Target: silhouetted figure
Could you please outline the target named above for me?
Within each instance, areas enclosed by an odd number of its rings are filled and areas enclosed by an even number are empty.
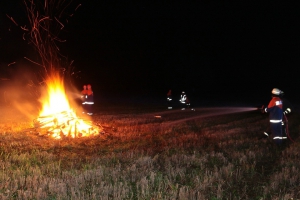
[[[187,98],[185,93],[183,90],[180,97],[180,100],[178,101],[180,101],[182,105],[182,109],[180,110],[185,110],[186,108],[186,98]]]
[[[172,109],[173,108],[172,105],[172,92],[170,89],[167,94],[167,103],[168,109]]]
[[[94,101],[93,92],[90,84],[88,84],[87,87],[87,97],[85,102],[87,109],[87,114],[89,115],[93,115],[93,109]]]

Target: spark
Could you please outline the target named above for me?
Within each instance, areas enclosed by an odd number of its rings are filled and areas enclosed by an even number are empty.
[[[36,62],[35,62],[30,59],[26,57],[23,57],[26,59],[31,62],[40,66],[44,66],[40,64]]]
[[[61,25],[61,29],[65,28],[64,27],[64,25],[55,17],[54,17],[57,22]]]
[[[52,39],[60,42],[62,43],[67,41],[66,40],[62,40],[57,37],[55,37]]]
[[[17,62],[11,62],[13,63],[9,63],[8,66],[15,64]]]
[[[80,4],[76,7],[75,11],[77,11],[77,9],[82,5]]]
[[[10,16],[6,14],[7,18],[8,17],[17,27],[18,25],[14,19],[12,18],[14,17],[10,17]]]
[[[45,17],[41,19],[40,18],[39,23],[47,19],[49,19],[49,17]]]
[[[25,31],[30,31],[26,28],[26,24],[25,26],[20,26],[21,29]]]

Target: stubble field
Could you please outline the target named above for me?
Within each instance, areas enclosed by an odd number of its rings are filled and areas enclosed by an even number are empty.
[[[0,132],[0,199],[137,199],[187,199],[208,200],[227,199],[300,199],[300,167],[299,156],[300,144],[298,140],[300,128],[298,123],[300,116],[297,112],[289,115],[289,125],[290,135],[293,141],[288,140],[287,145],[281,148],[274,146],[271,140],[259,138],[268,127],[268,117],[256,111],[239,112],[226,114],[222,113],[213,114],[208,108],[197,108],[195,112],[188,110],[184,111],[178,110],[168,111],[163,108],[110,107],[100,110],[92,118],[93,122],[103,129],[99,136],[83,138],[64,138],[56,140],[46,136],[41,136],[37,130],[33,128],[32,121],[15,110],[9,107],[1,107]]]

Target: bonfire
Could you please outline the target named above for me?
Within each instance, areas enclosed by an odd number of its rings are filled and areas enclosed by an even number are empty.
[[[73,15],[73,13],[82,5],[80,4],[76,7],[71,6],[70,9],[66,9],[71,5],[72,0],[67,1],[63,0],[50,0],[40,1],[24,0],[28,18],[29,25],[20,26],[13,18],[7,15],[15,25],[20,27],[24,31],[23,38],[24,40],[28,40],[29,44],[33,45],[40,56],[40,59],[36,62],[26,57],[23,58],[43,68],[43,77],[47,77],[45,81],[48,90],[41,100],[42,105],[42,109],[37,119],[34,120],[34,127],[36,128],[40,135],[48,135],[54,138],[59,139],[63,137],[85,137],[98,135],[102,128],[103,127],[93,125],[92,121],[78,117],[75,110],[71,108],[70,103],[66,95],[62,77],[60,76],[58,71],[66,66],[66,56],[63,56],[60,50],[58,43],[62,43],[67,41],[59,38],[59,34],[65,26],[63,24],[68,22]]]
[[[49,77],[46,81],[47,89],[47,93],[41,98],[42,108],[38,118],[34,120],[34,125],[38,130],[40,135],[48,135],[56,139],[60,139],[63,137],[72,137],[70,138],[80,137],[95,136],[100,134],[101,128],[100,126],[93,125],[92,121],[81,118],[77,116],[76,112],[71,108],[70,103],[67,97],[64,86],[62,78],[57,74],[49,76]]]

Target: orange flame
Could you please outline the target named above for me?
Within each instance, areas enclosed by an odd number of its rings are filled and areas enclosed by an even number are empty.
[[[43,107],[40,116],[45,116],[50,115],[55,113],[59,113],[65,111],[69,111],[71,110],[69,102],[65,92],[65,90],[63,82],[59,75],[52,75],[54,76],[48,78],[46,82],[47,86],[48,95],[44,96],[42,100]]]
[[[41,128],[46,128],[50,135],[56,139],[60,139],[62,135],[63,136],[72,137],[72,138],[79,137],[85,137],[99,134],[99,127],[93,126],[92,122],[81,119],[77,117],[76,113],[72,110],[68,99],[65,90],[63,80],[58,74],[51,76],[46,80],[47,88],[47,93],[41,100],[43,107],[37,120]]]

